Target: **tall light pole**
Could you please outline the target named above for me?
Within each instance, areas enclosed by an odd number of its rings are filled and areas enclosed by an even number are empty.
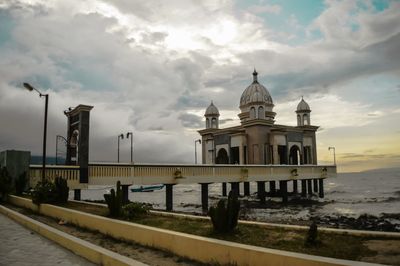
[[[120,155],[119,157],[120,153],[120,139],[122,139],[125,137],[123,136],[125,135],[122,134],[118,135],[118,164],[120,161]]]
[[[199,140],[195,140],[195,164],[197,164],[197,144],[196,146],[197,142],[200,144],[201,144],[201,139],[197,139]]]
[[[133,163],[133,133],[131,132],[127,132],[126,137],[128,140],[130,136],[131,140],[131,154],[130,152],[131,158],[131,163]]]
[[[56,135],[56,152],[55,156],[56,154],[55,160],[56,158],[56,166],[58,163],[58,140],[61,139],[63,140],[67,148],[68,148],[68,142],[66,138],[60,135]]]
[[[43,94],[38,90],[32,86],[28,83],[23,83],[23,85],[27,90],[31,91],[36,90],[34,91],[38,92],[40,97],[45,97],[45,107],[44,124],[43,143],[42,162],[42,182],[46,181],[45,180],[46,160],[46,148],[47,142],[46,144],[47,136],[47,126],[48,106],[48,101],[49,95],[47,94]]]
[[[330,147],[328,148],[329,152],[332,148],[333,151],[334,159],[334,165],[336,165],[336,158],[335,151],[335,147]]]

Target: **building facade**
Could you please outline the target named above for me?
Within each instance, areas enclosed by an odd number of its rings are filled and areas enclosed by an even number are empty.
[[[212,101],[205,113],[205,129],[198,131],[202,137],[202,164],[259,164],[263,165],[274,164],[290,165],[311,164],[317,164],[316,139],[316,132],[319,126],[312,126],[310,117],[311,111],[309,106],[302,97],[296,111],[297,126],[291,126],[275,124],[275,117],[276,113],[272,111],[274,106],[271,95],[263,85],[259,83],[257,77],[258,73],[254,69],[253,76],[253,81],[244,91],[240,99],[240,111],[239,116],[241,124],[237,126],[226,128],[219,128],[219,113],[218,109]]]

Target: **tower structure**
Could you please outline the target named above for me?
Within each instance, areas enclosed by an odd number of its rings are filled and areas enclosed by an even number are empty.
[[[310,107],[306,101],[302,98],[297,107],[296,114],[297,112],[297,126],[307,126],[311,125],[310,120],[310,115],[311,111]]]

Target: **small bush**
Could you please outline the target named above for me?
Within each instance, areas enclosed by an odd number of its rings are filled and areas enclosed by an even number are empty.
[[[313,221],[311,224],[306,236],[305,245],[308,246],[314,246],[318,244],[318,239],[317,241],[318,233],[318,229],[316,221]]]
[[[68,202],[69,190],[69,188],[67,184],[67,179],[65,179],[61,177],[56,177],[54,181],[55,189],[56,203],[64,204]]]
[[[238,195],[234,191],[230,191],[228,198],[228,200],[223,199],[219,200],[216,207],[210,207],[209,212],[213,226],[214,230],[219,233],[228,233],[234,230],[237,225],[238,221],[239,214],[240,208],[240,203],[238,199]]]
[[[122,206],[123,204],[122,199],[122,195],[121,184],[119,180],[117,183],[117,191],[115,192],[116,191],[112,188],[110,194],[104,194],[104,198],[108,206],[109,211],[109,215],[112,217],[120,217],[122,214]]]
[[[132,202],[124,206],[123,207],[123,214],[124,218],[128,219],[132,219],[146,214],[148,213],[151,207],[148,204],[135,202]]]
[[[22,194],[25,190],[27,183],[28,180],[27,179],[26,174],[27,176],[26,172],[23,172],[15,181],[15,189],[16,195],[22,195]]]
[[[56,200],[56,192],[55,194],[56,189],[54,183],[51,182],[47,180],[45,180],[37,183],[32,192],[32,202],[35,204],[39,205],[43,203],[54,203]]]
[[[0,169],[0,201],[5,201],[9,193],[11,193],[13,189],[12,180],[12,179],[7,170],[4,166],[3,168]]]

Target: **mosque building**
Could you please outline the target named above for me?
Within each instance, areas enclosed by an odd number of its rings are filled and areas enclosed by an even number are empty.
[[[202,164],[256,164],[260,165],[277,164],[286,165],[313,164],[317,165],[316,138],[316,133],[318,126],[313,126],[310,119],[311,109],[304,99],[302,98],[298,105],[296,110],[297,126],[291,126],[275,124],[274,118],[276,114],[273,110],[274,105],[271,95],[265,87],[257,81],[257,77],[258,73],[254,69],[253,76],[253,82],[246,88],[242,94],[239,107],[241,111],[238,115],[240,119],[240,125],[226,128],[219,128],[219,113],[218,109],[212,101],[205,113],[205,129],[198,131],[202,137]]]

